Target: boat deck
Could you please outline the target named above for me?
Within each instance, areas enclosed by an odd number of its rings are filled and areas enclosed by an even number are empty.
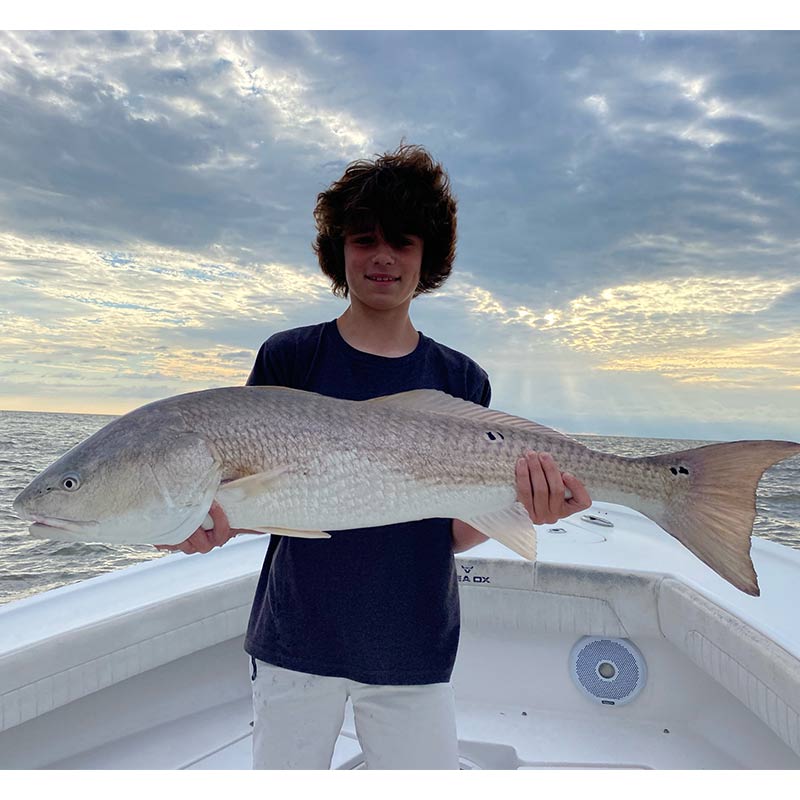
[[[761,598],[748,597],[730,587],[653,524],[625,509],[599,506],[593,512],[614,523],[613,528],[569,520],[540,531],[540,560],[526,563],[492,540],[457,558],[462,618],[461,640],[453,678],[462,764],[465,769],[629,768],[634,769],[800,769],[800,616],[796,613],[800,573],[800,553],[770,542],[754,541],[752,553],[764,587]],[[0,769],[250,769],[252,726],[250,663],[243,649],[243,634],[267,537],[242,537],[208,556],[172,556],[32,597],[0,610]],[[647,666],[646,684],[633,702],[611,708],[589,700],[574,684],[569,653],[584,635],[624,638],[640,649]],[[363,766],[350,709],[332,759],[335,769]]]
[[[734,757],[721,751],[696,731],[659,728],[649,723],[607,718],[594,720],[532,710],[524,714],[516,707],[489,706],[479,702],[460,702],[457,721],[463,769],[595,769],[599,768],[660,769],[736,769],[742,766]],[[118,740],[71,758],[49,765],[53,769],[139,769],[248,770],[251,766],[251,707],[249,698],[242,698]],[[334,752],[332,767],[340,769],[359,768],[363,763],[355,732],[350,706]],[[619,754],[625,754],[625,761],[620,763]]]

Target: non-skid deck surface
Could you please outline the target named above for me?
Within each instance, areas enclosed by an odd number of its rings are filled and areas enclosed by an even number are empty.
[[[645,723],[615,720],[610,716],[601,721],[532,711],[523,716],[519,710],[463,701],[459,704],[457,723],[463,767],[467,769],[631,768],[734,769],[743,766],[691,731],[669,730]],[[251,769],[251,698],[243,698],[129,736],[50,766],[59,769]],[[342,733],[337,741],[332,767],[356,768],[362,764],[351,711],[348,707]]]

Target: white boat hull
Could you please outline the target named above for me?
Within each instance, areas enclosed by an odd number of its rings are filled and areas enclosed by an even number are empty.
[[[540,528],[540,559],[534,566],[492,541],[457,557],[462,607],[462,638],[453,679],[462,764],[468,768],[536,769],[561,768],[800,769],[800,626],[794,610],[800,606],[800,552],[755,539],[752,552],[762,585],[761,598],[746,597],[729,586],[643,516],[617,506],[596,503],[592,513],[615,523],[612,529],[575,519]],[[174,555],[0,607],[0,769],[249,769],[252,720],[248,658],[242,648],[243,634],[268,537],[241,537],[207,556]],[[592,701],[576,686],[568,659],[575,643],[585,635],[632,641],[647,662],[647,680],[640,694],[628,704],[611,706]],[[354,768],[363,763],[349,710],[334,755],[333,767]]]

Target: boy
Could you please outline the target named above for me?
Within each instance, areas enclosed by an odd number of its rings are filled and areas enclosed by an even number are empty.
[[[253,605],[244,649],[251,655],[255,719],[253,739],[253,768],[328,768],[348,697],[352,702],[357,731],[368,768],[459,768],[453,695],[449,682],[459,638],[458,590],[453,555],[486,540],[484,535],[459,520],[437,519],[375,528],[337,532],[325,541],[272,536]],[[260,349],[248,381],[249,385],[280,385],[356,400],[427,387],[488,406],[491,392],[487,374],[471,359],[426,337],[414,328],[408,312],[413,297],[438,288],[450,275],[456,243],[456,206],[446,173],[422,147],[404,146],[373,161],[354,161],[337,182],[319,196],[315,212],[318,233],[314,249],[335,293],[349,299],[350,305],[337,320],[275,334]],[[560,472],[548,454],[529,453],[517,463],[518,495],[536,524],[549,523],[590,506],[589,494],[575,477]],[[185,552],[207,552],[233,536],[221,507],[212,506],[213,531],[198,530],[179,547]],[[572,500],[564,500],[565,486],[572,491]]]

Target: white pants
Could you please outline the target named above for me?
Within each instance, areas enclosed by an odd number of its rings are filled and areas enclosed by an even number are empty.
[[[422,685],[370,685],[343,678],[321,676],[289,670],[256,660],[256,675],[252,682],[254,712],[253,769],[329,769],[336,741],[342,726],[347,698],[352,702],[357,735],[368,769],[459,769],[453,690],[449,683]]]

